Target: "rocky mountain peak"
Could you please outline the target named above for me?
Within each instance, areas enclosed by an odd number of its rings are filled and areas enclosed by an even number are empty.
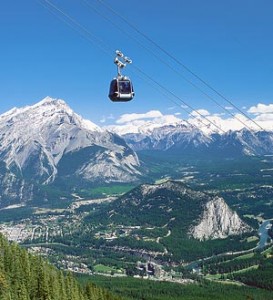
[[[53,183],[58,176],[75,177],[91,182],[101,180],[108,182],[116,181],[121,182],[133,181],[140,174],[137,168],[139,164],[138,158],[134,151],[129,147],[123,139],[101,128],[90,121],[84,119],[73,111],[63,100],[47,97],[34,105],[21,108],[15,108],[5,113],[0,116],[0,153],[1,161],[4,165],[5,174],[0,174],[0,185],[2,177],[2,186],[9,186],[6,190],[6,194],[12,194],[11,190],[16,183],[18,192],[21,184],[16,180],[17,176],[25,182],[29,180],[44,184]]]
[[[176,192],[183,195],[184,194],[187,192],[191,193],[190,192],[190,189],[187,188],[187,186],[180,182],[176,181],[169,180],[158,184],[145,184],[141,185],[141,192],[143,196],[151,195],[154,193],[164,189],[164,190],[168,190],[174,192]]]
[[[5,152],[4,159],[8,166],[14,163],[22,170],[29,156],[39,148],[45,153],[47,158],[57,163],[64,152],[68,150],[74,150],[70,141],[76,138],[82,129],[91,133],[95,131],[100,133],[104,132],[101,128],[89,121],[85,120],[74,112],[63,100],[46,97],[35,105],[18,108],[13,109],[1,116],[0,121],[0,141],[1,139],[0,152]],[[77,143],[76,147],[87,146],[82,137]]]
[[[32,106],[35,107],[39,107],[43,106],[45,107],[51,105],[65,105],[67,106],[66,102],[64,100],[57,98],[53,98],[49,96],[46,96],[46,97],[38,102],[34,105]]]
[[[190,228],[189,234],[195,238],[200,240],[215,239],[222,239],[227,237],[231,235],[236,235],[244,233],[252,230],[248,225],[241,220],[237,213],[231,210],[226,203],[223,198],[217,196],[211,200],[206,203],[204,209],[197,225]]]

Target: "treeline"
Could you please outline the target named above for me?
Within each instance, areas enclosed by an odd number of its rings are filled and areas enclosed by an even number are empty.
[[[203,281],[192,284],[179,284],[173,283],[138,279],[130,277],[122,278],[101,276],[94,276],[92,279],[96,284],[131,300],[200,300],[210,300],[214,299],[223,300],[272,300],[272,292],[270,291],[243,286],[216,283],[209,281]],[[80,280],[84,281],[85,277]]]
[[[33,214],[33,209],[28,207],[19,207],[17,208],[0,210],[0,218],[1,222],[19,221],[20,220],[30,218]]]
[[[234,273],[229,275],[229,278],[233,280],[237,280],[242,282],[248,285],[265,289],[273,291],[273,263],[272,258],[270,258],[261,261],[257,269],[255,270],[251,270],[241,273]],[[273,254],[272,252],[271,255]]]
[[[206,275],[207,273],[212,274],[222,274],[235,272],[244,269],[248,268],[252,266],[259,265],[264,258],[261,254],[257,253],[252,253],[254,254],[250,257],[241,259],[234,259],[229,261],[223,262],[214,262],[206,264],[205,263],[203,271]]]
[[[85,300],[117,300],[121,298],[110,295],[105,289],[97,288],[94,284],[86,283],[85,286],[81,286],[71,273],[65,273],[52,266],[40,256],[30,255],[26,250],[21,248],[16,243],[9,243],[0,233],[0,299],[3,300]]]
[[[205,257],[214,256],[222,253],[229,252],[233,252],[245,250],[255,247],[257,243],[256,241],[248,242],[250,243],[245,242],[247,237],[252,234],[244,234],[241,236],[231,236],[225,239],[219,239],[203,241],[200,241],[193,238],[189,239],[180,232],[179,233],[177,228],[173,228],[171,236],[161,239],[162,244],[172,253],[172,261],[179,261],[182,259],[185,261],[191,261]]]
[[[246,188],[243,192],[240,188],[237,192],[236,190],[228,191],[227,190],[221,193],[221,194],[228,204],[236,210],[241,216],[246,215],[257,215],[257,212],[262,213],[264,219],[271,219],[273,214],[273,206],[268,204],[272,198],[272,189],[269,187],[260,187],[257,181],[255,188]],[[247,223],[255,228],[258,228],[257,222],[254,218],[251,222],[250,218],[242,218],[247,221]],[[263,186],[267,185],[264,181]],[[255,199],[255,201],[252,200]]]

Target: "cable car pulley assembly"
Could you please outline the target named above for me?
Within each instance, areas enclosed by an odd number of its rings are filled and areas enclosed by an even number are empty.
[[[117,77],[116,77],[112,80],[110,84],[109,97],[113,102],[126,102],[132,100],[134,96],[134,92],[132,83],[129,77],[125,76],[121,74],[121,70],[126,67],[126,64],[131,64],[132,60],[124,55],[121,51],[117,50],[116,51],[116,56],[114,60],[114,62],[117,66]]]

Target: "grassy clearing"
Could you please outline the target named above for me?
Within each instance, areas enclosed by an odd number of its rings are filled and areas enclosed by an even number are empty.
[[[99,197],[111,195],[120,195],[129,191],[135,187],[134,185],[115,185],[111,186],[105,186],[95,187],[88,189],[82,189],[79,194],[82,196],[87,197]]]
[[[64,211],[67,211],[67,209],[57,209],[41,208],[36,208],[33,214],[36,215],[46,214],[45,215],[52,213],[59,214],[66,212]]]
[[[262,254],[266,255],[270,255],[272,252],[273,246],[269,248],[262,252]]]
[[[102,264],[98,264],[94,266],[94,271],[98,273],[121,273],[121,270],[117,269],[113,267],[107,266]]]
[[[166,178],[159,179],[155,181],[155,184],[160,184],[166,182],[172,178],[169,177],[164,177]]]
[[[248,243],[251,242],[259,240],[260,239],[256,236],[251,236],[247,238],[247,241]]]
[[[221,274],[217,273],[219,274],[209,274],[205,276],[205,278],[211,280],[215,280],[217,281],[221,279],[223,280],[223,278],[227,278],[228,275],[230,275],[230,273],[225,273]],[[253,265],[255,266],[251,266],[247,268],[246,268],[236,271],[232,272],[232,274],[238,274],[243,273],[247,271],[254,270],[258,269],[259,265]],[[227,282],[230,282],[228,279]]]
[[[252,253],[248,253],[237,257],[233,260],[239,260],[252,258],[254,255],[253,251]]]
[[[219,280],[220,279],[222,275],[223,275],[225,274],[220,274],[216,273],[218,274],[208,274],[204,277],[207,279],[212,280]]]
[[[238,274],[243,273],[247,271],[254,270],[258,269],[259,265],[254,265],[252,266],[251,266],[247,268],[233,272],[234,274]]]

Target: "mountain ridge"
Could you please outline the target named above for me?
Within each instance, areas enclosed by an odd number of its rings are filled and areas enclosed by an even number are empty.
[[[183,151],[182,153],[214,155],[214,153],[219,153],[223,156],[238,155],[258,155],[273,154],[273,131],[251,131],[245,128],[233,131],[232,130],[222,133],[213,132],[207,133],[200,129],[190,124],[187,124],[183,121],[172,124],[165,124],[140,131],[122,133],[121,135],[132,148],[136,151],[141,151],[145,150],[154,151],[162,151],[166,152]],[[108,129],[119,134],[120,130],[115,127],[111,127]]]
[[[120,216],[120,221],[125,220],[128,224],[135,226],[146,224],[148,226],[169,226],[170,222],[174,225],[181,219],[183,224],[184,236],[192,237],[199,240],[216,239],[223,239],[231,235],[238,235],[252,230],[250,226],[243,222],[235,211],[231,210],[223,198],[216,195],[210,195],[200,191],[196,191],[180,181],[169,180],[158,184],[142,184],[128,192],[110,205],[109,212],[109,222],[115,222]],[[154,219],[149,219],[146,215],[148,210],[154,214]],[[194,215],[193,219],[189,218],[189,215]],[[145,215],[142,217],[141,212]],[[125,219],[129,216],[128,220]]]

